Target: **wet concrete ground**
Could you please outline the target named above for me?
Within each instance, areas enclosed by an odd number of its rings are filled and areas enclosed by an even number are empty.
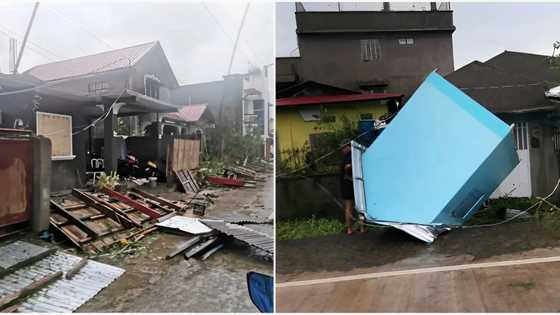
[[[526,221],[485,228],[453,230],[441,236],[431,245],[427,245],[400,231],[390,227],[351,235],[339,234],[304,240],[277,241],[276,258],[277,281],[281,282],[290,281],[316,279],[362,273],[427,267],[524,257],[560,255],[560,231],[553,232],[534,221]]]
[[[195,259],[185,260],[181,254],[169,260],[165,260],[165,255],[178,244],[184,242],[184,237],[157,231],[140,244],[146,248],[137,256],[130,256],[116,260],[106,256],[98,260],[126,269],[125,274],[87,303],[79,308],[78,312],[257,312],[249,298],[246,283],[246,272],[256,271],[271,275],[273,271],[272,263],[253,255],[252,251],[241,245],[230,243],[205,261]],[[268,217],[273,213],[273,181],[271,175],[266,182],[258,184],[257,188],[232,189],[221,193],[214,206],[207,210],[207,216],[219,217],[223,215],[235,213]],[[185,198],[179,193],[164,193],[165,198],[178,199]],[[272,225],[258,227],[262,231],[272,236]]]

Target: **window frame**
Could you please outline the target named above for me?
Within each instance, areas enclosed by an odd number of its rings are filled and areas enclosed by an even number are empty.
[[[44,112],[36,111],[36,134],[43,136],[51,140],[52,145],[52,139],[40,131],[39,125],[39,116],[54,116],[61,117],[65,118],[69,120],[70,127],[69,129],[70,155],[59,155],[55,156],[51,151],[51,158],[53,161],[60,160],[72,160],[77,156],[73,154],[73,141],[72,120],[72,116],[70,115],[59,114],[55,113]]]

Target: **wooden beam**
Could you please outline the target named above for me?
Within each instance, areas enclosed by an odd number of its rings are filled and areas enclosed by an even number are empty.
[[[124,212],[116,207],[115,207],[104,201],[96,198],[76,189],[72,189],[72,194],[76,197],[80,199],[90,206],[93,207],[122,225],[127,228],[133,227],[134,226],[138,227],[142,227],[141,223],[137,222],[131,218]]]
[[[152,194],[146,192],[136,188],[133,188],[132,191],[146,198],[154,200],[160,203],[160,204],[164,204],[176,210],[176,211],[180,211],[184,209],[183,208],[173,203],[168,200]]]
[[[109,189],[105,188],[104,187],[103,192],[108,195],[112,198],[116,199],[124,203],[145,214],[149,216],[150,218],[155,219],[159,218],[161,215],[153,209],[150,208],[132,199],[125,195]]]
[[[79,262],[74,265],[70,270],[66,272],[65,277],[65,279],[70,280],[87,264],[88,260],[88,258],[82,258]]]
[[[177,246],[164,258],[169,259],[170,259],[183,252],[187,249],[199,242],[201,240],[201,236],[196,236],[192,238],[181,244]]]

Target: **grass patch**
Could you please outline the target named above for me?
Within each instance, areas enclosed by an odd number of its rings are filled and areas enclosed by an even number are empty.
[[[533,289],[536,285],[536,284],[533,280],[530,280],[526,281],[515,281],[509,284],[510,287],[516,291],[521,292],[529,291],[529,290]]]
[[[317,218],[313,217],[305,219],[279,220],[276,223],[276,236],[278,240],[293,240],[309,238],[322,236],[341,233],[345,231],[345,224],[339,220],[328,218]]]

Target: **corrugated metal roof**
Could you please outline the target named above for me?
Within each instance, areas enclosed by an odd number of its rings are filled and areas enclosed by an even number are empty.
[[[325,104],[339,103],[371,100],[394,99],[399,98],[403,96],[402,94],[392,93],[367,93],[363,94],[334,95],[310,96],[304,96],[288,98],[281,98],[276,100],[276,106],[298,106],[302,105]]]
[[[36,66],[24,72],[24,74],[29,74],[41,80],[48,81],[80,76],[97,72],[101,72],[125,68],[133,65],[152,48],[159,43],[155,41],[124,48],[76,58]]]
[[[168,118],[185,121],[186,122],[195,122],[199,121],[206,110],[208,104],[198,104],[196,105],[189,105],[185,106],[175,113],[170,113],[165,116]]]
[[[70,281],[63,277],[26,298],[17,311],[28,313],[35,312],[68,313],[75,310],[124,273],[123,269],[94,261],[90,260]],[[31,265],[22,268],[0,279],[0,297],[4,297],[21,289],[39,279],[58,271],[68,272],[82,258],[61,252],[57,252]]]

